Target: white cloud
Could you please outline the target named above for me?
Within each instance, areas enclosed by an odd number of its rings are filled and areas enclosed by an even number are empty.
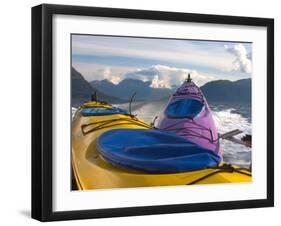
[[[173,86],[178,86],[187,78],[189,73],[191,73],[192,78],[195,82],[196,84],[200,86],[206,83],[207,82],[215,79],[213,76],[202,74],[194,70],[183,68],[185,69],[181,68],[171,67],[163,65],[154,65],[152,66],[144,69],[140,69],[124,74],[123,78],[128,78],[139,79],[145,81],[151,81],[151,87],[156,88],[170,88]]]
[[[251,73],[252,71],[252,63],[247,52],[246,48],[240,43],[235,45],[232,47],[227,46],[229,45],[225,45],[226,50],[230,53],[235,56],[235,60],[232,63],[232,67],[229,68],[229,70],[240,71],[246,73]]]
[[[122,78],[122,75],[128,72],[129,71],[134,71],[137,69],[135,68],[118,66],[99,64],[90,63],[82,62],[73,62],[73,67],[82,74],[87,81],[89,81],[107,79],[116,84],[119,83]]]
[[[191,70],[191,69],[171,67],[163,65],[153,65],[150,67],[141,69],[115,66],[98,64],[84,63],[74,63],[73,65],[84,77],[88,81],[108,79],[110,81],[115,84],[117,84],[124,79],[128,78],[141,80],[144,81],[151,81],[151,87],[156,88],[169,88],[181,85],[183,81],[187,78],[190,72],[193,80],[198,86],[201,86],[208,82],[212,80],[218,79],[218,77],[211,75],[197,72],[196,70]]]
[[[171,88],[170,84],[168,83],[164,80],[160,80],[158,75],[155,75],[152,80],[151,83],[150,87],[155,88]]]
[[[110,81],[114,84],[118,84],[121,80],[121,79],[118,75],[114,75],[112,72],[111,68],[110,67],[106,67],[103,72],[103,79],[106,79]]]

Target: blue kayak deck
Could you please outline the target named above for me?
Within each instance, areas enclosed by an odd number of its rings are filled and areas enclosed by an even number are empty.
[[[177,135],[166,132],[162,132],[157,130],[147,129],[113,129],[102,134],[97,140],[97,149],[104,158],[112,164],[118,167],[142,171],[150,173],[172,173],[192,171],[205,169],[211,167],[217,166],[221,160],[219,156],[212,151],[201,147]]]

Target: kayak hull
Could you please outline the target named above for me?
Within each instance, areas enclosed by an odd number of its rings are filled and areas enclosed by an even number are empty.
[[[80,114],[81,108],[75,115],[72,124],[72,165],[73,173],[79,190],[101,189],[116,188],[144,187],[153,186],[164,186],[187,185],[212,173],[213,175],[195,183],[198,184],[232,183],[240,183],[251,182],[251,176],[245,175],[250,173],[246,170],[242,170],[246,174],[236,172],[225,172],[213,173],[221,170],[217,169],[206,169],[197,171],[177,173],[161,174],[146,173],[127,169],[115,166],[103,158],[96,146],[97,139],[104,133],[110,130],[124,128],[143,129],[147,129],[149,126],[137,118],[137,123],[130,123],[131,120],[135,120],[131,116],[118,114],[114,115],[98,116],[92,116],[84,117]],[[90,132],[92,128],[101,123],[112,119],[114,121],[104,128]]]

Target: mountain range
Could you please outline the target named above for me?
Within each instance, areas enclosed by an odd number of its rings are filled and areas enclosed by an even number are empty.
[[[85,101],[90,100],[91,94],[97,93],[98,99],[114,104],[128,102],[134,93],[136,93],[133,101],[147,101],[166,100],[171,94],[175,92],[176,87],[170,88],[151,88],[151,81],[144,81],[133,79],[124,79],[119,84],[115,84],[106,79],[102,80],[95,80],[90,82],[86,81],[82,75],[76,70],[73,67],[71,72],[72,84],[72,106],[77,106]],[[251,103],[251,79],[242,79],[237,81],[219,80],[211,81],[200,87],[209,102],[226,102],[233,103],[231,102]]]
[[[173,89],[163,88],[154,88],[150,87],[151,83],[150,81],[144,81],[133,79],[128,79],[130,78],[122,80],[119,84],[116,85],[106,79],[104,80],[95,80],[89,83],[95,88],[103,92],[108,91],[110,91],[110,94],[120,99],[126,100],[130,100],[130,99],[135,92],[135,95],[134,100],[139,101],[154,100],[158,100],[164,97],[168,97],[173,93]]]
[[[76,107],[80,105],[84,102],[90,100],[92,95],[96,93],[98,99],[109,102],[110,103],[119,103],[123,101],[117,98],[103,93],[102,91],[98,90],[88,83],[85,79],[76,69],[72,67],[71,72],[71,78],[72,98],[72,106]]]
[[[209,82],[202,86],[201,89],[208,101],[223,102],[240,102],[247,103],[251,102],[251,79],[242,79],[240,80],[235,81],[223,80],[217,80]]]
[[[109,90],[111,95],[120,98],[118,99],[129,100],[135,91],[136,93],[134,100],[141,101],[167,99],[171,94],[175,92],[176,88],[174,86],[172,89],[164,88],[154,88],[150,87],[151,83],[150,81],[144,82],[140,80],[130,79],[123,79],[120,83],[116,85],[108,80],[95,80],[90,83],[93,87],[105,93]],[[237,81],[221,80],[217,80],[209,82],[204,85],[200,87],[202,91],[206,97],[208,101],[215,102],[243,102],[243,103],[251,101],[251,79],[242,79]]]

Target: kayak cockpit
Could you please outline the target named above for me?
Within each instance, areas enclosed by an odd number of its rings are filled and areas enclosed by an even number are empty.
[[[215,167],[220,163],[221,159],[217,154],[210,150],[201,147],[185,139],[174,134],[148,129],[113,129],[102,134],[97,140],[97,149],[104,159],[115,166],[128,169],[137,170],[149,173],[170,173],[185,172],[205,169],[211,167]]]
[[[204,104],[200,101],[195,99],[179,99],[169,104],[167,108],[166,109],[165,114],[170,118],[191,118],[191,119],[195,117],[201,112],[202,112],[204,108]]]

